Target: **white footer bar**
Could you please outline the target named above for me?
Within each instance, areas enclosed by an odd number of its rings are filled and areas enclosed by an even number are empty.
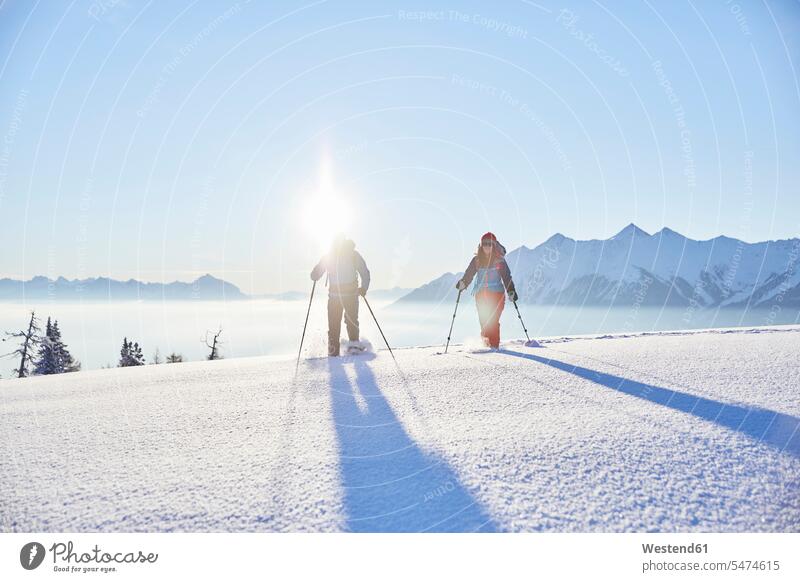
[[[800,580],[800,534],[256,534],[47,534],[0,534],[0,580],[150,580],[209,579],[242,580],[344,579],[349,582],[421,579],[464,580],[711,580]]]

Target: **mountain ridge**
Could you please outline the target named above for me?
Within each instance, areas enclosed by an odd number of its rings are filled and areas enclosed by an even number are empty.
[[[307,292],[293,290],[276,293],[248,295],[242,292],[236,285],[213,276],[208,273],[192,281],[187,282],[177,281],[167,283],[145,282],[134,279],[120,280],[102,276],[71,280],[61,276],[51,279],[43,275],[37,275],[26,281],[9,278],[0,278],[0,301],[12,301],[24,299],[75,300],[223,300],[268,299],[285,301],[308,300]],[[396,286],[389,289],[370,289],[370,296],[379,299],[392,301],[414,290]]]
[[[693,307],[800,307],[800,239],[794,238],[750,243],[723,235],[705,240],[694,240],[665,226],[651,235],[631,222],[609,239],[576,240],[557,232],[533,249],[523,245],[505,255],[522,303],[550,305],[591,305],[616,306],[663,305]],[[397,302],[454,301],[457,294],[453,286],[463,273],[444,273],[401,298]]]
[[[131,278],[125,281],[104,277],[96,277],[69,280],[62,276],[52,279],[42,275],[34,276],[28,281],[5,278],[0,279],[0,300],[37,299],[47,299],[60,301],[103,300],[237,300],[249,298],[236,285],[215,277],[208,273],[189,282],[175,281],[169,283],[143,282]]]

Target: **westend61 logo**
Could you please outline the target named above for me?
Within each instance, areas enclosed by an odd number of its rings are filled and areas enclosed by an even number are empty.
[[[83,573],[96,572],[108,573],[116,571],[116,564],[140,564],[155,563],[159,557],[158,553],[131,552],[111,552],[103,551],[97,544],[87,552],[75,552],[72,540],[66,543],[56,542],[49,549],[53,559],[53,569],[57,572],[79,572]],[[42,564],[46,554],[45,547],[39,542],[29,542],[23,546],[20,552],[20,564],[27,570],[33,570]]]

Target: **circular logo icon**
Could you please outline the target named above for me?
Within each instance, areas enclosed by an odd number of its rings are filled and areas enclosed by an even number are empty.
[[[43,562],[45,555],[45,549],[43,545],[37,542],[29,542],[23,546],[20,552],[20,562],[23,568],[27,570],[32,570],[38,567]]]

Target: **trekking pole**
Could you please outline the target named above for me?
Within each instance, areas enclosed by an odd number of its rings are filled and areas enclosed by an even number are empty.
[[[454,311],[449,332],[448,334],[445,352],[444,353],[446,354],[448,350],[453,328],[454,323],[456,316],[457,310],[459,303],[461,294],[463,290],[459,289]]]
[[[528,342],[530,343],[530,338],[528,334],[528,330],[526,329],[525,325],[518,308],[516,300],[514,300],[513,303],[515,307],[517,314],[522,326],[526,336]]]
[[[307,312],[306,316],[303,330],[301,338],[300,347],[298,351],[295,373],[297,373],[298,368],[300,359],[305,335],[311,307],[313,300],[314,293],[316,284],[316,279],[313,283]]]
[[[383,339],[392,357],[396,364],[398,364],[392,350],[385,336],[369,303],[365,295],[361,295],[364,300]]]

